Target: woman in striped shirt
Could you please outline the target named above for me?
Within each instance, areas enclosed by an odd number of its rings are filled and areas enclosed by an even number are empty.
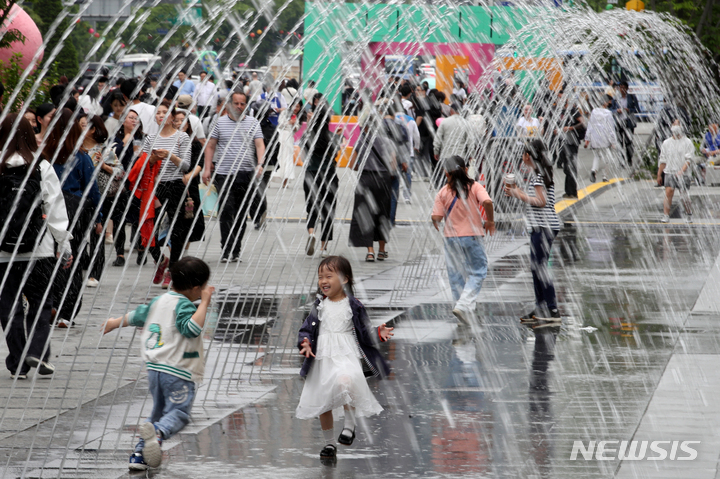
[[[151,166],[160,161],[164,162],[156,179],[156,196],[161,203],[161,207],[170,218],[170,230],[167,236],[171,242],[170,257],[160,260],[160,248],[156,246],[147,249],[158,264],[153,282],[157,284],[162,283],[164,289],[168,288],[170,281],[169,266],[177,262],[180,258],[192,225],[192,218],[185,219],[185,202],[188,196],[188,189],[183,179],[184,175],[190,170],[191,141],[187,133],[178,131],[173,124],[176,112],[169,100],[163,100],[156,110],[155,119],[161,129],[157,134],[146,137],[143,147],[143,152],[148,154],[148,161]]]
[[[558,310],[552,276],[548,268],[548,262],[552,244],[560,229],[560,223],[555,208],[555,198],[552,166],[547,159],[545,145],[537,138],[526,145],[522,158],[524,163],[533,173],[528,182],[526,191],[522,191],[516,184],[505,185],[505,195],[517,198],[526,203],[525,218],[531,242],[531,266],[536,302],[535,310],[521,318],[521,322],[534,322],[538,320],[560,322],[561,318]]]

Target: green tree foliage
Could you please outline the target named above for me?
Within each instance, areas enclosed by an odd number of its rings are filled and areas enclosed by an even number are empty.
[[[27,101],[30,92],[38,77],[40,70],[36,69],[23,83],[20,91],[12,105],[6,105],[12,93],[17,86],[24,71],[21,66],[22,54],[16,53],[9,59],[9,65],[0,60],[0,81],[6,87],[6,92],[0,103],[3,108],[8,108],[12,111],[19,111],[22,103]],[[51,103],[49,89],[56,83],[59,77],[54,64],[43,79],[35,95],[30,102],[30,106],[34,107],[44,103]]]
[[[24,43],[25,39],[24,35],[18,29],[8,29],[1,34],[0,41],[0,49],[9,47],[14,41],[20,41]],[[17,3],[16,0],[0,0],[0,26],[4,25],[9,16],[11,8]]]
[[[49,34],[49,30],[53,22],[60,16],[63,9],[61,0],[35,0],[32,6],[32,10],[40,18],[42,22],[38,27],[45,40]],[[60,51],[54,61],[57,65],[58,71],[62,74],[70,78],[77,74],[78,70],[78,55],[73,41],[65,41]],[[66,17],[59,25],[55,32],[50,38],[45,49],[45,56],[43,62],[46,62],[48,57],[57,44],[63,32],[67,29],[70,24],[70,20]]]

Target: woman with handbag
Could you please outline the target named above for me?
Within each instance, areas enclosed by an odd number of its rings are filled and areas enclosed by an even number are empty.
[[[352,163],[354,169],[361,172],[356,189],[350,231],[350,246],[367,248],[366,262],[375,262],[374,242],[379,242],[378,261],[383,261],[389,257],[386,248],[392,226],[390,220],[393,177],[398,174],[395,153],[392,145],[382,130],[382,121],[371,115],[364,120],[363,129],[353,150]]]
[[[333,134],[329,129],[330,119],[332,112],[328,104],[321,101],[315,106],[315,110],[311,113],[305,137],[307,166],[304,177],[304,187],[307,217],[307,228],[309,236],[306,246],[306,254],[310,256],[314,255],[316,242],[315,229],[317,222],[321,217],[321,256],[328,256],[327,245],[333,238],[333,224],[336,200],[339,182],[336,172],[336,164],[335,159],[341,146],[342,137],[340,128]]]
[[[100,209],[107,224],[118,219],[116,197],[122,186],[125,171],[115,152],[110,146],[106,144],[109,135],[103,122],[99,116],[94,116],[87,120],[88,130],[83,140],[81,151],[86,152],[91,159],[97,171],[96,179],[101,197]],[[86,285],[90,287],[97,287],[105,265],[105,253],[101,235],[93,231],[90,236],[89,262],[87,266],[91,270]]]

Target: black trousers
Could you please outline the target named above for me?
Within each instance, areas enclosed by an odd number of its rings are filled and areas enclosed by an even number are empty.
[[[186,186],[181,179],[160,183],[156,191],[156,196],[160,201],[162,205],[160,211],[164,211],[164,214],[168,215],[171,227],[166,238],[166,243],[169,238],[171,244],[169,265],[171,265],[178,261],[181,257],[188,239],[192,223],[192,219],[185,219],[185,201],[187,197]],[[156,257],[152,250],[151,254]]]
[[[392,193],[392,176],[388,173],[378,173],[364,171],[360,177],[355,193],[353,210],[350,231],[350,245],[357,247],[372,247],[375,241],[389,241],[391,227],[390,216]]]
[[[250,212],[250,217],[254,220],[255,225],[259,227],[262,216],[267,212],[267,200],[266,191],[272,175],[274,171],[275,165],[267,165],[265,170],[258,185],[257,190],[254,195]]]
[[[563,169],[565,176],[565,194],[570,196],[577,197],[577,163],[579,147],[578,145],[565,144],[563,150],[564,159],[563,160]]]
[[[339,182],[334,166],[327,169],[318,171],[306,171],[303,186],[304,191],[307,217],[307,229],[311,228],[315,229],[318,220],[322,218],[321,235],[321,241],[331,241],[333,238],[333,222],[334,222],[337,193],[339,186]]]
[[[256,190],[255,171],[239,171],[236,175],[215,175],[215,184],[221,198],[220,226],[223,257],[239,257],[242,241],[246,228],[246,218]]]
[[[94,214],[94,207],[86,202],[81,202],[81,198],[69,193],[63,192],[69,220],[71,225],[77,215],[77,220],[72,230],[73,237],[70,241],[71,249],[74,260],[73,266],[67,269],[60,269],[55,277],[53,291],[53,307],[58,309],[56,317],[60,319],[73,320],[82,306],[82,299],[81,292],[83,280],[83,269],[81,265],[82,255],[86,245],[85,241],[86,233],[90,227],[95,227],[91,224]]]
[[[43,355],[45,347],[49,340],[51,311],[53,298],[49,278],[54,266],[53,257],[30,261],[16,261],[12,263],[0,263],[0,281],[8,274],[0,293],[0,321],[5,332],[5,337],[9,353],[6,359],[6,366],[11,373],[27,373],[30,368],[21,359],[24,348],[28,346],[27,356],[32,356],[48,362],[50,354],[49,344]],[[27,298],[29,307],[27,315],[23,313],[22,294]],[[47,290],[47,296],[43,298]]]
[[[618,140],[621,152],[624,156],[625,161],[628,166],[632,166],[632,159],[634,152],[634,146],[633,141],[634,135],[634,131],[626,127],[620,127],[617,131]]]

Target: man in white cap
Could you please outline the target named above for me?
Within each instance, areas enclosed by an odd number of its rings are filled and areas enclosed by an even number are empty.
[[[685,209],[687,222],[692,223],[692,213],[689,192],[692,170],[692,160],[695,154],[695,147],[692,141],[684,135],[682,127],[678,125],[671,126],[672,137],[667,139],[663,142],[659,161],[659,166],[657,178],[658,184],[664,184],[665,188],[662,223],[668,223],[674,192],[677,188],[681,195],[681,202]],[[661,178],[664,172],[664,182]]]

